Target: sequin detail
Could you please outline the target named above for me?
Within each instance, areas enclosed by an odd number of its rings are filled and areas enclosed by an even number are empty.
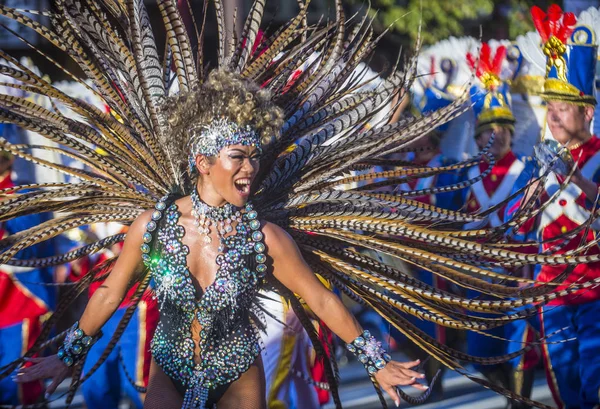
[[[207,156],[216,156],[224,147],[234,145],[255,146],[259,152],[262,152],[260,137],[256,130],[250,126],[239,126],[236,122],[231,122],[224,118],[214,119],[209,125],[200,125],[189,129],[188,133],[190,136],[190,152],[188,160],[190,173],[193,173],[195,166],[195,157],[200,154]]]
[[[265,264],[256,263],[257,257],[266,259],[264,243],[251,239],[254,233],[260,233],[260,223],[254,230],[248,223],[257,218],[256,213],[250,203],[246,206],[236,227],[236,233],[223,238],[223,252],[218,255],[216,261],[218,268],[215,279],[198,300],[187,263],[189,249],[182,241],[185,231],[178,223],[180,212],[175,204],[164,211],[164,219],[157,229],[154,249],[146,263],[152,274],[159,303],[161,318],[150,347],[154,358],[168,376],[182,383],[189,390],[186,394],[188,407],[194,407],[205,399],[206,391],[235,380],[250,367],[260,353],[258,326],[248,318],[240,318],[241,312],[256,300],[259,282],[264,278],[267,269]],[[200,352],[199,363],[194,362],[195,343],[191,329],[193,320],[197,320],[201,329],[198,344]],[[223,325],[227,326],[221,335],[215,328]]]
[[[391,359],[391,357],[382,347],[381,342],[378,342],[367,329],[362,334],[346,345],[348,351],[356,355],[359,361],[364,365],[367,372],[371,375],[384,368]]]
[[[235,223],[241,219],[241,210],[233,205],[228,203],[220,207],[212,207],[201,200],[196,189],[194,189],[190,196],[193,204],[192,215],[195,219],[194,224],[203,237],[203,241],[208,244],[212,241],[209,235],[212,227],[217,233],[220,241],[220,246],[223,246],[223,237],[233,231],[232,223]],[[261,226],[259,220],[250,220],[250,226],[255,230]]]
[[[57,355],[67,367],[69,367],[80,361],[90,348],[102,335],[101,331],[94,337],[86,335],[79,327],[79,322],[77,321],[67,332],[63,344],[59,347]]]

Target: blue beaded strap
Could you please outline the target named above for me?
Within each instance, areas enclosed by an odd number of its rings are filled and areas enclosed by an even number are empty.
[[[169,196],[165,196],[156,203],[155,208],[151,216],[151,220],[147,223],[145,232],[143,236],[143,244],[141,245],[142,259],[145,265],[150,268],[154,264],[156,264],[158,260],[152,260],[150,253],[152,249],[151,247],[153,239],[153,232],[157,229],[159,221],[162,219],[164,210],[167,208],[166,202]]]
[[[77,321],[67,332],[64,343],[61,346],[58,351],[58,356],[66,366],[70,367],[82,359],[92,346],[102,335],[101,331],[97,334],[93,336],[86,335],[79,327],[79,322]]]
[[[370,375],[374,374],[385,367],[388,362],[391,361],[391,357],[382,347],[381,342],[378,342],[367,329],[364,332],[350,343],[346,345],[348,350],[357,356],[358,360],[364,365]]]

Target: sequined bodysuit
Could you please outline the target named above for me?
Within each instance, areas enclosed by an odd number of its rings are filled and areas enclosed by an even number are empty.
[[[237,380],[250,366],[260,354],[259,337],[260,322],[257,318],[256,299],[258,288],[267,270],[264,239],[256,213],[249,204],[246,208],[241,222],[237,224],[235,233],[224,238],[222,251],[217,257],[218,270],[214,281],[198,298],[187,263],[189,248],[181,242],[186,231],[178,222],[180,214],[176,203],[167,208],[165,201],[157,202],[155,211],[144,235],[143,258],[150,271],[155,282],[161,317],[151,345],[152,354],[165,373],[177,384],[185,386],[184,408],[204,407],[209,391]],[[199,337],[191,331],[195,319],[200,328]],[[194,359],[196,348],[194,338],[198,339],[199,358]]]

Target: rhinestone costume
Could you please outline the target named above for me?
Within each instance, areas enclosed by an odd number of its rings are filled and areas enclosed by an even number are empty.
[[[159,300],[161,318],[151,345],[152,354],[165,373],[175,381],[184,385],[187,390],[183,408],[204,408],[209,389],[236,381],[250,366],[260,354],[259,337],[259,323],[256,318],[256,295],[267,270],[264,239],[256,212],[249,203],[242,214],[242,220],[236,225],[236,233],[223,238],[223,251],[217,257],[216,262],[219,267],[214,281],[198,299],[192,280],[192,276],[187,266],[188,246],[182,243],[184,228],[177,223],[181,215],[176,204],[167,207],[163,198],[158,204],[147,227],[142,247],[143,259],[150,270],[156,285],[156,293]],[[201,329],[198,342],[200,357],[194,361],[195,345],[191,328],[194,320],[198,321]]]

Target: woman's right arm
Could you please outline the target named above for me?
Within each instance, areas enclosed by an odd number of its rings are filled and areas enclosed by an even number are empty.
[[[151,219],[152,210],[148,210],[140,215],[129,228],[122,250],[111,272],[105,281],[92,295],[79,322],[79,327],[86,335],[96,335],[110,318],[122,302],[128,290],[129,285],[140,265],[142,254],[140,248],[143,243],[143,236],[147,224]],[[64,379],[69,376],[72,368],[67,367],[56,355],[47,357],[26,359],[34,365],[18,369],[18,374],[12,379],[16,382],[28,382],[40,379],[52,378],[53,381],[46,390],[46,396],[49,396]]]
[[[94,293],[90,299],[79,322],[79,327],[88,335],[95,335],[110,318],[122,302],[127,293],[129,285],[140,265],[142,261],[141,257],[142,255],[140,248],[143,243],[142,237],[145,232],[146,226],[151,218],[152,211],[150,210],[145,212],[136,219],[129,229],[121,252],[111,272],[104,282]]]

